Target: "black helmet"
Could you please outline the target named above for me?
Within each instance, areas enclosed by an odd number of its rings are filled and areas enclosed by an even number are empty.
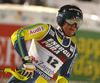
[[[72,5],[66,5],[62,6],[58,11],[57,16],[57,22],[59,26],[63,26],[64,22],[66,22],[71,25],[75,24],[77,28],[79,28],[83,21],[83,14],[81,9],[76,6]]]

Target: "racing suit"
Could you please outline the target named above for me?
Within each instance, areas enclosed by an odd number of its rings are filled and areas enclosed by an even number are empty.
[[[35,65],[36,69],[35,75],[33,79],[29,78],[28,80],[24,81],[19,80],[13,76],[11,78],[9,81],[9,83],[45,83],[49,82],[56,72],[59,70],[59,74],[57,79],[56,83],[63,83],[63,81],[59,82],[57,82],[60,79],[58,78],[63,78],[68,81],[69,81],[70,74],[74,63],[77,55],[77,49],[76,45],[72,42],[70,38],[65,35],[60,27],[56,28],[49,24],[45,24],[39,23],[34,25],[33,25],[21,28],[22,29],[17,30],[13,33],[11,37],[12,41],[13,44],[15,49],[23,60],[25,56],[31,56],[32,61],[33,59],[33,64]],[[25,40],[29,40],[32,39],[32,42],[30,47],[29,52],[27,51],[25,43]],[[22,65],[18,68],[21,69],[23,67]],[[66,83],[68,83],[67,81]]]

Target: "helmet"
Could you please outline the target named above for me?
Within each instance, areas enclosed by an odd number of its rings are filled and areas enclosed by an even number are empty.
[[[77,6],[71,5],[66,5],[62,6],[58,11],[57,16],[57,22],[59,26],[63,26],[64,22],[69,23],[67,24],[71,25],[75,24],[77,28],[79,28],[83,21],[83,14],[81,10],[81,8],[80,10]]]

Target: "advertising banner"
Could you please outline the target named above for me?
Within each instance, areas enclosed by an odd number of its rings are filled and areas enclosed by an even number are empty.
[[[10,68],[13,69],[17,68],[17,66],[21,64],[21,60],[19,56],[16,51],[15,52],[13,45],[12,47],[11,37],[12,33],[19,28],[23,26],[14,25],[2,24],[0,24],[0,69]],[[0,78],[8,78],[12,75],[9,73],[0,72]]]
[[[100,33],[99,32],[89,31],[79,30],[78,32],[77,30],[76,36],[71,39],[76,43],[78,50],[78,55],[73,67],[73,70],[71,75],[70,80],[75,81],[89,82],[93,82],[98,83],[100,82],[100,35],[99,37]]]

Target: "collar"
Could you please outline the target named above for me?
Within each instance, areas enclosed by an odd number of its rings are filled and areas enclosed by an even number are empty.
[[[62,42],[62,43],[64,46],[68,46],[70,42],[70,38],[64,34],[62,29],[59,27],[57,29],[57,33],[60,38],[61,38]]]
[[[65,32],[59,27],[57,27],[58,35],[63,37],[67,37],[67,35],[63,33]]]

